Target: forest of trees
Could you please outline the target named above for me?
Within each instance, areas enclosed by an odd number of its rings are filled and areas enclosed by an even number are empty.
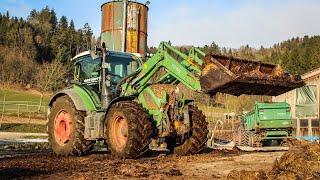
[[[67,72],[71,65],[70,59],[80,52],[90,49],[92,44],[95,39],[92,30],[87,22],[82,29],[76,29],[73,20],[68,21],[67,17],[63,16],[58,19],[54,10],[46,7],[39,11],[33,10],[30,14],[27,19],[10,16],[9,12],[0,15],[0,84],[8,84],[31,85],[38,88],[42,91],[53,90],[54,87],[58,87],[60,83],[64,81],[63,77],[64,72]]]
[[[33,10],[26,19],[10,16],[9,12],[0,15],[0,84],[9,84],[30,85],[37,88],[41,91],[56,90],[64,80],[63,74],[69,70],[71,66],[70,59],[78,53],[90,49],[97,41],[88,23],[79,29],[75,28],[74,21],[70,20],[65,16],[58,18],[54,10],[46,7],[39,11]],[[261,47],[257,49],[246,45],[236,49],[227,48],[218,46],[215,42],[200,48],[206,53],[210,52],[251,59],[266,61],[279,64],[293,74],[302,74],[314,69],[320,67],[320,36],[304,37],[298,37],[276,44],[270,48]],[[191,46],[181,46],[177,49],[187,54]],[[155,46],[148,49],[153,54],[156,50]],[[50,70],[55,68],[55,72]]]

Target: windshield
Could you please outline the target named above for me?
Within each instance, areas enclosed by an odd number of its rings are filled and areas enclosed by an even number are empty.
[[[116,84],[123,78],[134,72],[138,67],[139,66],[137,61],[132,58],[132,56],[126,55],[124,55],[120,53],[110,53],[107,59],[107,60],[110,64],[110,67],[108,69],[108,74],[111,81],[111,86]],[[83,83],[88,85],[92,85],[97,84],[100,79],[100,70],[102,59],[103,58],[99,58],[95,60],[93,60],[91,56],[85,56],[80,58],[80,75],[79,80]]]
[[[115,56],[110,55],[108,59],[111,66],[110,67],[108,70],[110,75],[111,75],[111,80],[117,83],[118,82],[123,78],[134,72],[138,67],[138,63],[131,57],[125,57],[127,58]]]

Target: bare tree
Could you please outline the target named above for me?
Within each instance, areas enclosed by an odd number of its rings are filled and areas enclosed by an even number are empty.
[[[62,63],[56,60],[51,63],[46,63],[41,66],[37,72],[35,76],[35,78],[36,86],[40,89],[41,95],[40,101],[39,104],[39,112],[43,102],[44,93],[47,91],[54,89],[57,85],[61,84],[64,80],[64,76],[67,71],[66,70]]]

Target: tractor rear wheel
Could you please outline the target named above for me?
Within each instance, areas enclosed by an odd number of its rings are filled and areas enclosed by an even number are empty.
[[[199,152],[204,148],[208,138],[207,136],[209,131],[208,132],[206,118],[202,112],[201,110],[194,106],[189,106],[189,113],[191,124],[191,129],[189,138],[185,140],[180,144],[177,144],[175,138],[167,138],[167,147],[173,154],[184,155],[188,155],[195,154]]]
[[[63,96],[58,98],[57,98],[53,105],[49,116],[49,120],[47,126],[48,128],[49,142],[54,153],[58,155],[64,156],[73,155],[79,156],[84,155],[88,153],[93,149],[94,141],[89,141],[84,138],[84,128],[85,130],[84,121],[84,116],[81,112],[77,111],[72,100],[67,96]]]
[[[131,101],[124,101],[113,104],[108,112],[106,120],[106,130],[107,142],[113,156],[120,158],[136,158],[140,156],[148,150],[151,141],[151,137],[153,132],[151,121],[149,116],[144,108],[139,104],[135,102]]]

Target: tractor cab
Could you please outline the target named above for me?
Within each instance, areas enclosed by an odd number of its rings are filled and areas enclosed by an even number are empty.
[[[89,86],[99,95],[101,91],[101,71],[102,57],[98,55],[94,55],[91,51],[86,51],[81,53],[73,58],[72,60],[74,63],[74,81],[78,82],[82,85]],[[139,57],[135,54],[112,51],[109,51],[107,55],[108,68],[107,81],[107,86],[108,84],[113,92],[118,82],[123,78],[136,71],[140,66],[141,62],[139,61]]]

